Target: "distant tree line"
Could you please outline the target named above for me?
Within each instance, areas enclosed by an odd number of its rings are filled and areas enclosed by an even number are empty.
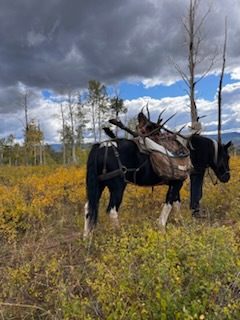
[[[86,145],[88,145],[85,140],[93,142],[102,141],[104,137],[102,128],[110,117],[118,117],[127,112],[124,102],[117,94],[110,97],[107,92],[105,85],[95,80],[90,80],[86,91],[82,93],[77,90],[68,90],[62,94],[61,100],[59,103],[59,114],[61,121],[61,127],[59,131],[61,147],[61,149],[57,150],[48,145],[44,141],[44,134],[38,121],[29,117],[31,94],[26,88],[21,92],[21,104],[24,110],[23,133],[23,143],[17,143],[13,134],[0,139],[0,165],[42,165],[51,163],[74,164],[78,164],[84,161],[86,157]],[[134,120],[130,119],[130,124]]]
[[[118,117],[122,114],[126,113],[127,109],[124,105],[124,101],[117,95],[110,97],[107,92],[105,85],[98,81],[94,80],[89,80],[86,92],[81,93],[77,91],[67,91],[67,98],[60,104],[61,124],[60,137],[62,145],[62,160],[63,164],[72,163],[74,164],[79,163],[79,150],[82,150],[86,143],[86,139],[90,140],[95,143],[103,140],[103,132],[102,128],[110,117]]]

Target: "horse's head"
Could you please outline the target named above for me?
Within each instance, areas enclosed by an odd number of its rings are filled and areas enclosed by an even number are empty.
[[[229,148],[232,144],[232,142],[231,141],[226,144],[227,145],[222,144],[218,144],[217,160],[213,168],[214,171],[217,177],[221,182],[225,183],[229,181],[230,177],[229,158],[230,160],[229,152]]]

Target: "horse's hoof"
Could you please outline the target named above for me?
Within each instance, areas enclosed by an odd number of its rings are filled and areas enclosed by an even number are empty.
[[[162,224],[162,222],[158,219],[156,220],[157,226],[160,232],[165,233],[166,231],[166,226]]]
[[[203,219],[207,218],[207,214],[205,210],[201,209],[196,209],[192,211],[192,217],[198,219]]]
[[[87,227],[83,232],[83,241],[87,241],[92,239],[94,230],[93,228],[88,229]]]
[[[83,235],[83,241],[85,241],[89,239],[90,237],[90,232],[84,232]]]
[[[118,218],[117,219],[115,218],[110,217],[111,222],[112,226],[116,229],[120,229],[120,224]]]

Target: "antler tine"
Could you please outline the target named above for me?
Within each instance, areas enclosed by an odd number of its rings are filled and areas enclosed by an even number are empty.
[[[169,121],[178,113],[176,112],[168,118],[161,126],[162,127]]]
[[[150,120],[150,114],[148,106],[148,102],[146,106],[146,107],[148,118],[149,122]]]
[[[186,124],[182,126],[177,132],[177,134],[181,133],[181,132],[186,126]]]
[[[160,124],[162,120],[161,118],[162,114],[167,110],[165,109],[163,109],[160,113],[158,117],[157,124]]]

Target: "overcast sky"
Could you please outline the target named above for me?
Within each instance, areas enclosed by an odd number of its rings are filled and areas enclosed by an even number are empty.
[[[171,126],[179,126],[189,121],[189,105],[185,87],[174,65],[176,62],[184,71],[187,65],[187,55],[183,22],[186,16],[189,0],[40,0],[0,0],[0,136],[12,133],[19,139],[22,135],[24,118],[21,97],[22,86],[27,86],[32,92],[29,116],[39,120],[47,141],[58,142],[59,121],[56,116],[59,112],[59,105],[46,97],[46,92],[50,92],[54,97],[68,89],[85,89],[90,79],[96,79],[111,87],[118,88],[129,109],[129,116],[136,114],[147,101],[154,116],[163,108],[166,108],[168,113],[178,110],[178,114],[172,121]],[[211,9],[202,28],[202,39],[201,54],[206,58],[199,66],[199,73],[205,71],[212,56],[217,52],[215,64],[211,70],[212,76],[207,77],[197,89],[198,106],[200,115],[205,115],[205,126],[208,131],[216,130],[216,101],[217,79],[221,65],[221,52],[224,40],[224,20],[227,15],[228,22],[227,65],[223,93],[223,130],[240,130],[240,0],[200,0],[199,17],[203,17],[211,4]]]

